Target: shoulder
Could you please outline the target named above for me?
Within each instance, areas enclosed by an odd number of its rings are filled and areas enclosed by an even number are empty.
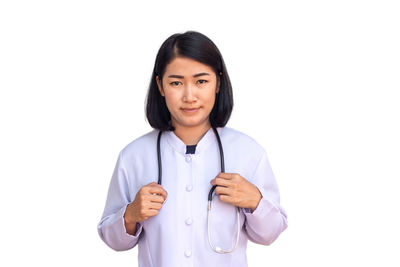
[[[240,151],[241,150],[246,151],[250,151],[255,155],[262,156],[265,152],[265,151],[264,147],[260,144],[253,138],[245,133],[233,128],[225,126],[226,127],[221,128],[221,138],[225,144],[236,148]]]
[[[155,145],[155,142],[157,138],[158,132],[158,130],[154,129],[144,134],[143,134],[127,144],[121,151],[121,154],[123,154],[123,157],[134,157],[139,155],[150,149],[151,147]]]

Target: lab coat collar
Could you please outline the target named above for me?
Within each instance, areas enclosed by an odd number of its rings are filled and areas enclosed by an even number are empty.
[[[212,128],[212,126],[203,136],[199,141],[196,146],[195,153],[195,155],[200,154],[207,149],[207,147],[215,142],[217,142],[217,138]],[[168,131],[167,130],[166,135],[168,142],[173,148],[175,150],[179,153],[183,155],[187,154],[186,153],[186,144],[172,131]],[[222,139],[221,134],[222,127],[216,127],[216,128],[221,139]]]

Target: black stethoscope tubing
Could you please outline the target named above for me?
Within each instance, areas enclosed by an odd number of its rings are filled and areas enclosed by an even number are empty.
[[[237,227],[236,242],[233,248],[229,250],[226,250],[212,244],[211,237],[209,229],[210,223],[210,213],[211,209],[212,195],[217,185],[214,185],[210,190],[208,196],[208,202],[207,223],[208,241],[212,249],[216,252],[222,254],[230,253],[237,248],[239,240],[240,232],[240,221],[239,214],[240,212],[239,207],[236,207],[237,211]],[[161,159],[160,142],[162,131],[159,131],[157,142],[157,146],[158,164],[159,168],[158,177],[158,184],[162,185],[161,184],[162,180],[162,166]],[[222,145],[219,135],[215,127],[212,127],[217,138],[220,154],[221,172],[225,172],[224,161],[224,157]]]
[[[160,142],[162,131],[159,131],[157,142],[157,146],[158,164],[159,168],[158,169],[158,184],[160,184],[161,186],[162,180],[162,164],[161,159]],[[220,156],[221,168],[221,172],[225,172],[224,162],[224,158],[223,149],[219,134],[218,133],[216,129],[217,128],[212,127],[217,138],[219,148]],[[210,190],[208,196],[208,200],[211,201],[212,199],[212,195],[217,185],[214,185]]]

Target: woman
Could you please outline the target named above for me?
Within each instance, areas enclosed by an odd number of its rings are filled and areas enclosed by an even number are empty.
[[[233,106],[233,100],[231,84],[222,56],[213,42],[203,34],[193,31],[188,31],[182,34],[174,34],[164,42],[158,52],[148,92],[146,108],[147,119],[154,130],[134,140],[121,150],[110,184],[104,212],[98,226],[98,232],[103,241],[111,248],[118,251],[128,250],[138,245],[139,266],[247,266],[246,247],[248,239],[258,244],[269,245],[287,228],[287,214],[280,205],[279,191],[265,151],[255,140],[243,133],[225,126],[229,119]],[[208,217],[208,198],[213,187],[214,191]],[[158,140],[161,165],[158,160]],[[221,161],[221,147],[223,155],[224,162]]]

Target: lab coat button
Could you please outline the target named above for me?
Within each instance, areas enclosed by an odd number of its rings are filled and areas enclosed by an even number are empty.
[[[191,225],[193,221],[191,218],[187,218],[185,222],[186,222],[187,225]]]
[[[190,155],[186,155],[186,159],[185,157],[186,162],[190,163],[191,161],[191,156]]]
[[[192,185],[187,185],[186,187],[186,191],[190,192],[192,189],[193,188]]]
[[[188,257],[192,256],[191,255],[191,251],[190,250],[186,250],[185,252],[185,256]]]

